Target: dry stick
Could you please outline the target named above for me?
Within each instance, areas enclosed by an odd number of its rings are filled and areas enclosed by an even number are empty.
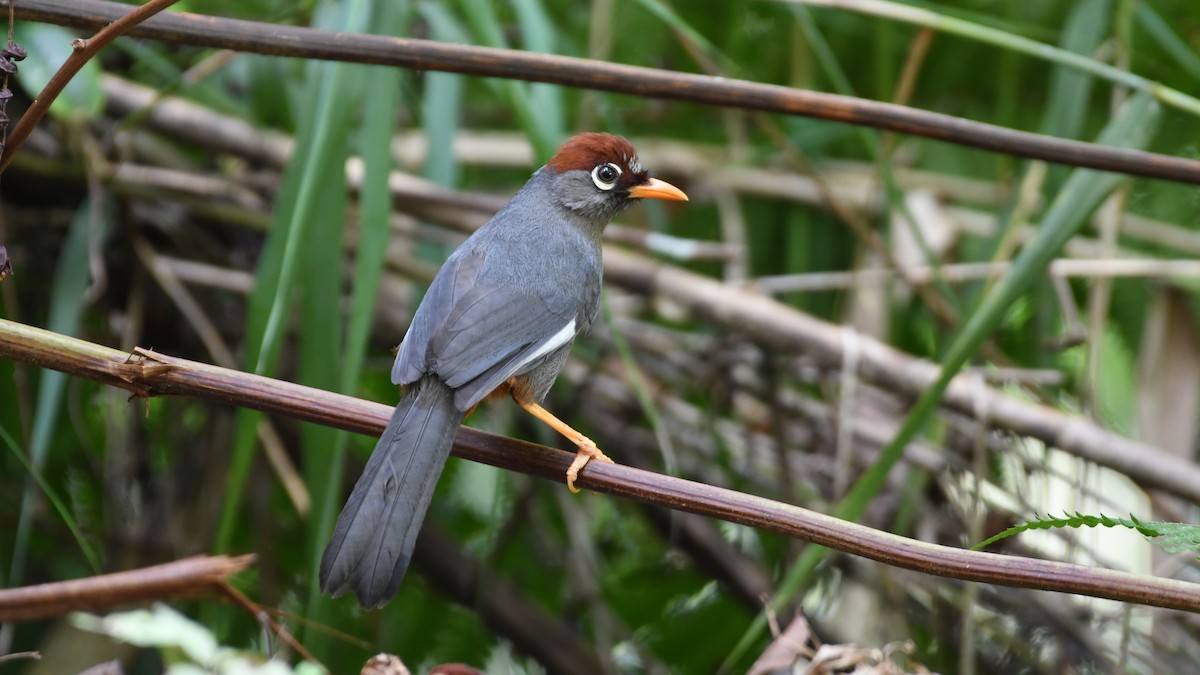
[[[947,327],[954,328],[959,324],[958,313],[941,288],[911,282],[906,265],[899,264],[890,247],[884,247],[888,254],[883,258],[888,267],[899,272],[908,284]],[[925,28],[918,32],[910,44],[893,102],[899,105],[907,105],[935,34],[933,30]],[[881,150],[876,161],[877,167],[877,179],[888,180],[892,158],[898,140],[894,134],[884,134]],[[916,218],[905,204],[900,209],[900,217],[918,240],[924,242],[924,235]],[[982,347],[983,353],[989,360],[998,361],[999,353],[989,339]],[[923,253],[931,255],[927,245],[922,243]]]
[[[654,299],[661,298],[691,311],[730,330],[743,332],[762,344],[792,352],[805,352],[824,364],[835,367],[841,364],[845,347],[845,329],[810,316],[763,295],[735,287],[608,246],[604,252],[604,268],[606,280]],[[1085,419],[1006,396],[994,390],[987,389],[989,420],[995,426],[1037,439],[1083,459],[1122,472],[1143,485],[1153,485],[1200,504],[1200,466],[1165,454],[1156,447],[1120,436]],[[939,376],[939,365],[906,354],[882,342],[860,335],[860,377],[879,386],[916,397]],[[979,392],[965,375],[954,379],[943,397],[943,405],[973,417]]]
[[[158,90],[106,72],[100,77],[107,109],[118,116],[136,116],[138,125],[152,128],[175,137],[199,144],[211,152],[227,152],[254,162],[277,168],[283,168],[292,156],[294,141],[289,135],[269,129],[261,129],[243,119],[219,113],[198,103],[176,96],[164,96]]]
[[[1200,261],[1191,259],[1178,260],[1113,258],[1105,259],[1084,259],[1058,258],[1050,263],[1047,275],[1051,277],[1084,277],[1092,279],[1137,278],[1153,279],[1160,282],[1169,282],[1173,279],[1193,279],[1200,276]],[[848,289],[867,284],[885,283],[899,277],[898,271],[887,269],[863,269],[848,271],[817,272],[761,276],[747,281],[742,286],[771,294]],[[944,264],[935,269],[946,282],[966,282],[1004,274],[1010,269],[1011,263],[1002,261]],[[925,283],[934,279],[935,267],[924,265],[909,267],[907,281]]]
[[[588,396],[579,403],[602,438],[626,438],[626,448],[609,448],[614,459],[624,464],[646,467],[643,456],[653,456],[653,446],[646,447],[644,438],[626,433],[628,412],[634,405],[632,396],[618,378],[620,372],[610,368],[600,371],[569,362],[561,377]],[[768,424],[767,414],[761,410],[765,386],[756,366],[743,362],[724,365],[729,369],[729,384],[734,390],[729,404],[735,418],[719,418],[715,421],[716,431],[739,465],[774,468],[770,450],[755,450],[758,443],[744,442],[740,449],[737,444]],[[816,437],[832,438],[833,413],[829,405],[804,397],[799,390],[789,387],[781,391],[776,401],[787,415],[819,430],[813,432]],[[685,429],[701,427],[700,419],[707,419],[706,413],[667,393],[682,385],[677,378],[656,374],[656,391],[666,418],[675,426]],[[966,468],[956,456],[915,441],[906,448],[905,459],[912,464],[938,476],[955,475]],[[881,421],[864,417],[851,421],[856,440],[866,445],[864,461],[869,464],[892,437],[899,420]],[[641,337],[635,323],[627,323],[622,328],[630,343],[646,362],[671,358],[662,348]],[[1068,483],[1076,480],[1018,452],[1015,459],[1028,468],[1045,471]],[[704,475],[704,463],[713,461],[712,450],[696,447],[690,474]],[[994,508],[1014,517],[1033,512],[1034,508],[1017,495],[1019,508],[1012,510],[1004,503],[993,504]],[[964,426],[962,433],[973,433],[980,423],[952,413],[946,420],[955,427]],[[674,346],[672,355],[690,352],[696,359],[712,352],[712,346],[684,347]],[[1097,501],[1099,507],[1107,513],[1116,504],[1085,488],[1084,494]],[[989,445],[995,453],[1013,452],[1013,448],[989,436]],[[793,444],[814,445],[821,442],[792,434]],[[825,469],[801,465],[799,469],[815,476]],[[754,609],[761,609],[756,591],[748,596]],[[747,476],[757,485],[764,485],[753,469]],[[976,377],[984,376],[986,371],[972,371]],[[650,330],[663,330],[656,326],[646,326]]]
[[[183,316],[201,340],[212,359],[223,367],[236,368],[236,359],[222,338],[218,329],[192,294],[175,275],[171,268],[164,264],[159,253],[142,237],[136,236],[130,241],[135,254],[146,270]],[[257,430],[267,459],[299,516],[306,517],[311,509],[311,497],[299,472],[287,454],[279,434],[270,420],[260,420]]]
[[[133,29],[130,34],[168,42],[281,56],[353,62],[524,80],[720,106],[806,116],[874,127],[1029,158],[1196,184],[1200,184],[1200,161],[1050,137],[896,105],[774,85],[559,56],[375,35],[346,33],[173,12],[156,16]],[[23,0],[16,8],[18,18],[89,28],[112,20],[128,12],[128,6],[97,0]]]
[[[155,566],[73,580],[0,590],[0,622],[36,620],[61,615],[73,611],[104,611],[116,606],[212,591],[221,591],[221,585],[232,575],[254,563],[254,555],[233,556],[198,556]]]
[[[1080,594],[1173,609],[1200,612],[1200,585],[1073,564],[962,550],[913,540],[768,499],[620,465],[593,463],[579,477],[584,488],[775,532],[888,564],[939,576],[1004,585]],[[393,407],[321,390],[138,349],[133,356],[109,348],[10,321],[0,319],[0,357],[36,364],[130,390],[139,396],[186,395],[247,407],[369,435],[380,434]],[[454,451],[458,456],[561,483],[574,454],[463,427],[457,435]]]
[[[79,70],[104,47],[138,24],[173,4],[179,0],[153,0],[132,10],[126,5],[113,5],[120,10],[114,20],[89,39],[77,39],[72,42],[73,52],[45,86],[14,128],[0,156],[0,172],[4,171],[10,163],[14,154],[45,115],[53,102]],[[16,15],[24,18],[18,10]]]

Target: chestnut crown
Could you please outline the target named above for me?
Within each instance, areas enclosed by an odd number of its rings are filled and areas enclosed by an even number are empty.
[[[572,137],[565,142],[545,167],[555,178],[554,193],[562,204],[577,213],[582,214],[603,223],[636,200],[645,198],[681,201],[686,201],[687,197],[682,191],[666,182],[650,177],[649,173],[641,164],[631,143],[622,137],[604,133],[583,133]]]
[[[574,170],[589,171],[601,189],[612,189],[613,184],[626,190],[648,179],[649,174],[642,166],[633,145],[625,138],[605,133],[590,132],[576,135],[567,140],[547,164],[559,174]]]

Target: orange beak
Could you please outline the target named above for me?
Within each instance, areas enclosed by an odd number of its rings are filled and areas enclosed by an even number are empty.
[[[647,183],[635,186],[629,190],[629,196],[632,198],[645,198],[666,200],[673,201],[688,201],[687,195],[680,189],[664,181],[654,178],[649,178]]]

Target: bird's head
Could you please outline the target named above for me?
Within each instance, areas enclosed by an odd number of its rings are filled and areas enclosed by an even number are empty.
[[[582,133],[567,140],[547,164],[546,169],[554,174],[555,195],[563,205],[587,217],[599,219],[605,222],[638,199],[644,198],[683,201],[688,199],[685,193],[669,183],[652,177],[639,161],[635,149],[629,141],[621,137],[603,133]]]

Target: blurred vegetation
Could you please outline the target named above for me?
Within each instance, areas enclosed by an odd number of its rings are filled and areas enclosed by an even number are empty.
[[[744,255],[748,280],[879,266],[845,222],[823,204],[722,185],[745,168],[858,182],[882,202],[848,204],[895,247],[909,214],[925,237],[951,237],[950,243],[907,264],[1007,262],[1019,249],[1018,224],[1054,220],[1054,202],[1080,222],[1103,197],[1110,203],[1079,232],[1093,252],[1070,257],[1193,260],[1200,254],[1200,195],[1194,187],[1149,180],[1114,181],[971,149],[804,118],[757,114],[526,83],[242,55],[122,38],[87,70],[3,178],[0,234],[16,273],[0,285],[0,316],[125,349],[138,346],[211,363],[222,358],[134,244],[143,241],[170,267],[182,260],[204,263],[216,276],[188,278],[188,294],[215,328],[233,366],[391,404],[390,353],[428,277],[463,234],[388,194],[387,171],[400,168],[447,188],[507,196],[573,131],[603,130],[631,137],[649,168],[693,195],[685,210],[648,205],[623,217],[622,224],[688,239],[725,242]],[[127,401],[126,392],[0,360],[0,584],[11,586],[69,579],[203,553],[258,553],[256,572],[238,578],[239,589],[266,606],[333,672],[353,672],[377,650],[399,653],[411,667],[459,660],[500,673],[539,669],[467,603],[431,582],[418,563],[394,601],[379,613],[317,594],[315,568],[332,523],[375,439],[276,419],[195,400]],[[1010,49],[938,32],[921,54],[922,28],[868,15],[773,2],[673,3],[663,0],[370,1],[184,0],[175,9],[251,20],[543,51],[896,101],[911,66],[909,106],[1085,141],[1100,137],[1129,93],[1104,81]],[[748,631],[759,613],[643,508],[451,459],[429,519],[481,565],[479,589],[505,582],[590,644],[618,672],[745,672],[772,636]],[[830,512],[844,495],[837,417],[820,423],[781,409],[776,395],[758,395],[775,414],[745,418],[741,390],[722,369],[749,362],[771,386],[839,410],[847,378],[793,353],[771,353],[753,340],[612,289],[605,324],[574,350],[583,378],[561,378],[548,406],[608,448],[622,445],[658,469]],[[825,640],[872,647],[911,638],[916,660],[939,672],[1174,671],[1200,654],[1197,629],[1179,620],[1156,634],[1143,611],[1073,602],[1071,617],[1043,593],[996,593],[832,557],[793,598]],[[1064,303],[1040,268],[1033,268],[975,365],[990,364],[1045,376],[1039,384],[1005,384],[1006,391],[1193,457],[1196,409],[1166,430],[1153,412],[1195,399],[1153,377],[1156,356],[1186,374],[1200,356],[1148,327],[1196,335],[1197,278],[1071,276]],[[1128,498],[1031,441],[994,433],[982,462],[961,422],[943,414],[920,435],[951,467],[941,474],[907,462],[861,504],[864,522],[909,536],[968,546],[1041,510],[1152,514],[1142,492]],[[913,2],[909,4],[1089,56],[1184,92],[1200,92],[1200,4],[1186,0],[1080,0]],[[779,300],[834,323],[848,323],[914,356],[942,360],[997,279],[931,283],[957,315],[949,321],[897,281],[874,293],[850,287],[779,293]],[[286,170],[181,139],[101,102],[103,71],[297,140]],[[1145,135],[1147,150],[1200,159],[1194,114],[1142,101],[1117,144]],[[104,170],[126,162],[226,180],[249,194],[187,199],[152,183],[119,189]],[[723,543],[778,587],[804,548],[796,542],[722,524]],[[70,30],[18,23],[16,39],[30,49],[11,117],[63,58]],[[230,645],[271,650],[253,617],[207,598],[174,604]],[[783,439],[794,476],[750,464],[717,426],[734,419],[745,438]],[[505,403],[476,413],[469,424],[546,444],[560,442]],[[643,397],[622,409],[625,427],[596,423],[597,387],[576,381],[600,373]],[[66,649],[62,624],[46,622],[0,629],[0,650]],[[861,422],[894,433],[912,402],[862,384]],[[1071,542],[1063,558],[1114,565],[1116,534]],[[963,475],[1001,486],[1020,506],[977,508]],[[1039,470],[1082,478],[1072,506],[1053,501]],[[887,442],[857,441],[847,471],[859,476]],[[729,278],[729,260],[670,261],[699,273]],[[959,219],[966,210],[983,226],[944,233],[925,218]],[[356,155],[366,163],[360,190],[346,189],[345,160]],[[1079,312],[1083,339],[1067,345],[1069,307]],[[701,166],[671,164],[668,149],[685,147]],[[705,417],[688,425],[671,408],[682,401]],[[126,672],[155,673],[162,665],[144,656]],[[678,353],[656,352],[647,336],[676,341]],[[1176,576],[1195,579],[1192,561],[1172,559]],[[933,211],[912,212],[916,193],[933,196]],[[1161,516],[1195,520],[1187,503]],[[1142,224],[1105,235],[1110,221]],[[1095,199],[1066,200],[1075,184]],[[622,335],[633,344],[627,359],[618,358]]]

